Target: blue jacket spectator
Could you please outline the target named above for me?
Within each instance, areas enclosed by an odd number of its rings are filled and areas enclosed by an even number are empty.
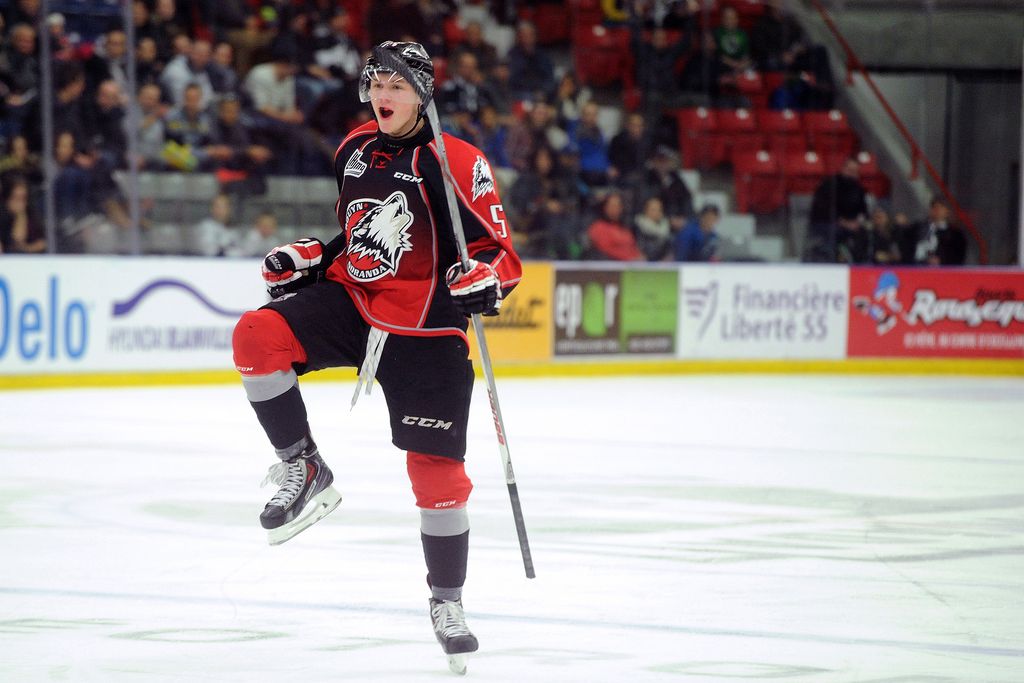
[[[702,261],[717,261],[719,238],[715,230],[720,217],[720,209],[715,205],[705,205],[697,217],[689,220],[684,228],[675,237],[675,260],[687,262]]]

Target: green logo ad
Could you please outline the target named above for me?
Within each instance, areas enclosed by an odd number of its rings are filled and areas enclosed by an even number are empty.
[[[613,270],[566,270],[556,272],[554,306],[556,355],[595,355],[633,353],[640,354],[673,354],[675,347],[678,292],[678,273],[674,270],[617,271]]]

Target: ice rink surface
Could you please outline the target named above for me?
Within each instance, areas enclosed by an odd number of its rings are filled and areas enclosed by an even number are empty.
[[[498,380],[538,578],[525,579],[482,383],[478,382],[470,429],[471,554],[464,604],[482,650],[470,659],[468,679],[522,683],[659,681],[946,682],[1024,682],[1024,380],[989,378],[683,376],[662,378]],[[257,488],[273,457],[239,386],[7,392],[0,398],[0,681],[288,682],[453,680],[430,628],[418,523],[401,453],[391,446],[380,389],[348,413],[352,384],[306,383],[304,389],[313,431],[345,500],[334,514],[283,546],[269,547],[256,518],[273,490]]]

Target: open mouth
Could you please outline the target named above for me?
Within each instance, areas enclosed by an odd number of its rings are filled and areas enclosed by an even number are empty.
[[[382,119],[388,119],[392,116],[394,112],[390,109],[386,107],[382,107],[379,109],[379,113]]]

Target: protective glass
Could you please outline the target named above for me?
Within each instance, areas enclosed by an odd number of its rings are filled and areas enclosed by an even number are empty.
[[[377,101],[386,93],[389,99],[394,102],[409,104],[419,104],[420,100],[413,86],[395,72],[378,69],[366,69],[360,81],[360,100],[364,102]]]

